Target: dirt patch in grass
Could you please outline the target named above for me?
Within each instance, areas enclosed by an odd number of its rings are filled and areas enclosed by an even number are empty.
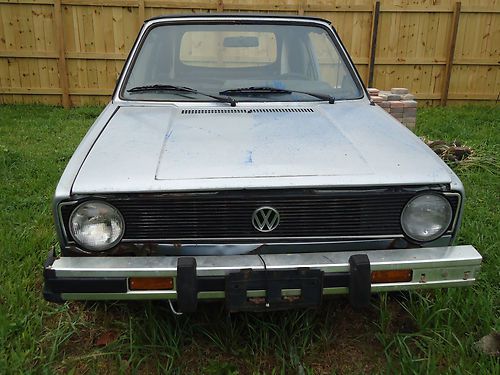
[[[256,372],[270,374],[274,369],[279,368],[277,359],[271,354],[258,355],[252,358],[239,356],[226,352],[222,351],[206,340],[198,337],[195,342],[183,347],[182,354],[176,363],[176,368],[182,368],[186,374],[223,374],[236,373],[239,375],[250,375]]]
[[[68,338],[60,347],[60,363],[54,363],[53,369],[61,374],[74,369],[77,373],[97,372],[112,373],[120,370],[126,373],[151,373],[171,369],[184,374],[238,374],[271,373],[278,370],[293,373],[307,370],[319,374],[375,373],[385,368],[384,349],[376,337],[378,329],[375,323],[378,318],[377,307],[372,307],[362,311],[354,311],[343,296],[326,301],[319,310],[296,311],[252,314],[248,313],[234,314],[229,317],[220,303],[201,304],[198,312],[188,317],[173,317],[162,303],[127,303],[109,304],[69,303],[67,311],[68,326],[74,327]],[[296,327],[308,326],[302,335],[295,336],[290,331],[290,343],[280,339],[275,330],[281,325]],[[176,352],[167,346],[177,342],[165,342],[163,336],[174,332],[181,336]],[[146,319],[152,320],[161,334],[157,337],[151,337],[146,328],[141,331],[140,326],[147,326]],[[109,345],[96,345],[100,338],[112,330],[114,336]],[[120,335],[128,334],[136,337],[131,349],[129,342]],[[129,319],[136,324],[128,325]],[[121,353],[118,357],[113,352]]]
[[[355,310],[350,306],[345,298],[336,298],[329,303],[333,305],[333,310],[328,313],[334,314],[332,330],[334,335],[325,342],[303,361],[317,374],[330,374],[375,373],[381,371],[385,366],[384,349],[376,337],[377,333],[377,327],[375,323],[378,319],[378,312],[374,306],[361,310]]]
[[[310,310],[309,313],[315,315],[311,327],[312,333],[311,340],[306,343],[306,348],[303,355],[296,359],[287,357],[276,347],[270,345],[265,352],[251,351],[249,342],[257,338],[250,336],[238,337],[240,356],[223,350],[205,338],[197,335],[193,338],[193,342],[182,349],[182,353],[176,364],[188,373],[232,373],[228,370],[234,370],[239,374],[270,373],[274,370],[283,370],[287,373],[308,370],[318,374],[329,374],[374,373],[382,370],[385,366],[385,360],[384,349],[376,337],[378,327],[374,324],[378,318],[377,308],[373,307],[360,311],[353,310],[346,298],[341,297],[326,301],[318,311]],[[264,314],[258,314],[264,325],[273,319]],[[284,323],[289,318],[286,312],[281,312]],[[217,367],[222,372],[214,372]]]

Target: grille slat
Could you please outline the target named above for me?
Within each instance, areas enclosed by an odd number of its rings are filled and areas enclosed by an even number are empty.
[[[299,199],[259,199],[259,202],[286,203],[287,204],[305,204],[309,205],[314,204],[335,203],[339,204],[351,202],[352,203],[360,203],[366,201],[366,203],[379,204],[382,202],[364,197],[355,198],[353,197],[348,198],[344,197],[339,197],[336,199],[320,199],[316,198],[309,200]],[[231,200],[216,198],[212,200],[200,199],[189,201],[183,201],[188,198],[179,198],[179,201],[168,202],[168,198],[160,196],[158,202],[150,203],[150,207],[155,207],[161,204],[166,204],[174,206],[176,205],[195,204],[206,204],[219,205],[222,203],[233,205],[238,204],[252,204],[254,200]],[[147,207],[149,202],[142,202],[138,201],[134,202],[130,201],[122,201],[120,204],[124,207],[130,206],[132,207],[136,206]],[[384,197],[383,202],[392,201],[406,201],[406,197]],[[173,196],[171,200],[175,199]]]
[[[161,223],[157,225],[148,225],[148,228],[142,228],[141,231],[150,230],[156,230],[164,228],[182,228],[191,229],[191,226],[195,226],[199,229],[226,228],[229,230],[234,230],[250,228],[252,224],[248,223],[234,223],[228,222],[224,224],[214,225],[202,224],[194,222],[190,223],[177,224],[173,223],[169,224],[165,223]],[[336,224],[334,228],[329,222],[314,221],[315,224],[320,224],[325,227],[331,227],[335,229],[341,228],[348,229],[352,228],[352,224],[360,224],[360,226],[374,226],[374,224],[366,222],[364,223],[352,223]],[[389,226],[394,225],[400,223],[397,221],[389,221],[383,224]],[[299,223],[281,222],[282,225],[302,224],[304,223]],[[324,228],[309,228],[306,230],[324,230]],[[137,225],[144,225],[144,223],[134,223]],[[381,227],[381,225],[377,223],[376,228]],[[129,226],[134,224],[127,223]]]
[[[156,224],[173,222],[171,223],[203,223],[209,219],[218,219],[218,222],[227,222],[232,223],[245,222],[250,222],[251,211],[246,218],[234,217],[229,217],[219,218],[216,216],[200,216],[197,218],[179,219],[175,218],[165,218],[161,217],[153,218],[129,219],[126,224],[143,223],[147,223]],[[306,220],[312,222],[323,222],[330,223],[332,219],[343,219],[343,221],[358,221],[363,218],[367,220],[380,219],[389,220],[398,216],[398,220],[399,222],[399,217],[396,212],[396,215],[389,216],[391,215],[362,214],[357,216],[345,217],[340,215],[332,216],[325,218],[309,215],[311,216],[305,216],[295,217],[288,215],[281,215],[281,221],[289,223],[300,222]],[[211,225],[217,225],[213,223],[208,223]],[[342,225],[342,223],[337,223],[337,225]]]
[[[280,213],[281,218],[286,215],[299,216],[306,216],[315,217],[320,214],[345,217],[351,215],[359,216],[359,214],[381,216],[391,216],[400,210],[397,209],[392,209],[382,212],[372,212],[376,210],[347,210],[340,212],[337,210],[314,210],[314,212],[308,211],[289,211],[281,208]],[[212,212],[206,211],[190,212],[188,211],[174,211],[168,210],[168,217],[165,217],[166,212],[159,211],[155,213],[148,212],[145,210],[131,211],[133,210],[119,210],[124,214],[133,214],[137,212],[141,212],[141,218],[170,218],[178,220],[182,219],[185,214],[197,213],[198,217],[202,216],[213,217],[218,216],[221,214],[228,218],[233,217],[241,217],[241,214],[229,211],[223,211],[217,210]],[[241,210],[241,213],[247,213],[251,215],[254,209]],[[188,217],[191,219],[194,217]]]
[[[242,239],[283,238],[292,239],[298,237],[343,237],[401,235],[400,217],[402,209],[416,192],[405,189],[343,192],[318,193],[311,189],[256,191],[230,191],[211,194],[155,194],[112,196],[104,198],[118,208],[124,217],[126,225],[124,239],[146,241],[151,239],[170,241],[184,239],[196,241],[224,239]],[[251,217],[254,210],[263,206],[271,206],[280,212],[280,225],[270,233],[259,232],[252,226]],[[73,206],[64,206],[62,210],[63,220],[67,225]],[[447,196],[455,213],[458,203],[458,196]]]
[[[128,210],[133,211],[138,209],[152,211],[150,212],[161,211],[168,209],[171,211],[178,211],[183,212],[191,210],[223,210],[246,209],[250,209],[254,208],[254,205],[234,205],[228,206],[222,205],[206,205],[202,203],[198,207],[193,207],[189,204],[187,204],[183,207],[180,206],[176,207],[165,205],[159,205],[156,207],[139,206],[133,207],[122,207],[123,212]],[[320,205],[287,206],[288,205],[281,203],[265,202],[259,203],[273,205],[273,207],[281,207],[288,210],[301,211],[310,211],[311,208],[318,209],[333,209],[340,207],[344,210],[355,209],[361,207],[368,209],[372,208],[377,209],[381,207],[386,207],[388,203],[393,203],[400,204],[405,203],[403,201],[399,202],[386,202],[378,204],[367,204],[365,205],[356,203],[356,205],[352,204],[328,204],[328,202],[324,202]]]

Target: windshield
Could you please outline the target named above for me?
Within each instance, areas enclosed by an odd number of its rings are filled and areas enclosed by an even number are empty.
[[[307,93],[318,94],[338,100],[362,98],[361,88],[327,31],[319,26],[279,24],[218,24],[159,25],[148,31],[125,82],[121,97],[128,100],[169,101],[208,101],[217,100],[206,95],[229,95],[237,101],[307,101],[322,100]],[[176,90],[175,87],[189,88],[193,90]],[[267,90],[254,90],[263,87]]]

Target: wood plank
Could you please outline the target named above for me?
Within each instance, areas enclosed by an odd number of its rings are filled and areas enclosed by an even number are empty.
[[[71,106],[71,103],[69,95],[69,84],[67,66],[65,56],[65,48],[61,4],[61,0],[55,0],[54,5],[54,19],[55,35],[57,35],[57,46],[59,54],[59,62],[58,64],[60,80],[60,85],[62,92],[62,103],[63,107],[68,108]]]
[[[434,94],[440,95],[442,86],[443,72],[444,68],[445,67],[436,65],[432,67],[431,74],[431,79],[428,87],[422,89],[422,91],[426,91],[431,90],[431,92],[436,93]]]
[[[92,6],[113,7],[139,7],[138,0],[80,0],[62,0],[62,5],[85,6]]]
[[[295,13],[298,9],[296,2],[286,1],[277,1],[255,0],[250,1],[246,1],[238,2],[233,3],[228,1],[224,3],[224,9],[227,11],[256,11],[261,12],[265,11],[278,12],[284,12]]]
[[[98,60],[125,60],[129,54],[123,53],[118,53],[98,52],[69,52],[65,54],[67,59],[75,59]]]
[[[54,4],[54,0],[15,0],[17,1],[9,0],[0,0],[0,4],[25,4],[29,5],[33,4],[40,5],[52,5]]]
[[[443,59],[437,56],[441,54],[437,50],[437,38],[433,36],[439,32],[439,27],[440,19],[444,16],[440,14],[429,14],[426,18],[426,22],[424,22],[424,26],[426,27],[425,34],[421,36],[421,43],[422,43],[419,56],[425,58],[437,59],[441,60],[445,62],[446,60],[443,54]]]
[[[393,13],[454,13],[454,7],[438,6],[434,6],[430,7],[423,5],[416,5],[412,6],[408,5],[402,7],[393,5],[385,6],[383,7],[382,12]],[[492,8],[488,7],[472,6],[468,6],[461,10],[462,13],[500,13],[500,9]]]
[[[43,51],[11,50],[0,51],[0,57],[9,58],[47,58],[51,59],[52,58],[56,59],[59,58],[59,54],[57,52],[47,51]]]
[[[427,38],[429,23],[429,16],[425,14],[419,14],[418,29],[416,33],[417,37],[416,56],[419,57],[426,56],[426,45],[428,41]]]
[[[305,8],[307,12],[360,12],[371,13],[373,10],[373,5],[371,0],[367,1],[366,0],[366,4],[353,4],[352,5],[353,1],[349,2],[344,2],[340,3],[335,1],[329,0],[316,0],[312,1],[308,1]]]
[[[361,58],[368,61],[370,50],[370,39],[371,23],[372,19],[371,14],[355,12],[351,14],[351,24],[348,26],[352,28],[352,36],[351,45],[349,49],[351,56],[355,59]],[[362,75],[364,82],[367,82],[368,73],[368,69],[363,69],[364,75]],[[349,13],[343,13],[347,15]]]
[[[47,105],[54,106],[60,105],[60,98],[56,95],[36,95],[32,94],[28,95],[6,94],[0,94],[0,104],[16,104],[20,103],[27,104],[43,104]]]
[[[53,49],[51,45],[47,45],[47,41],[53,39],[52,28],[48,29],[45,28],[45,19],[49,17],[53,18],[53,7],[42,5],[34,5],[32,8],[33,25],[35,41],[35,47],[37,51],[45,51]],[[51,71],[50,69],[54,62],[48,59],[42,59],[38,58],[36,61],[38,70],[39,82],[39,87],[54,87]]]
[[[140,29],[145,20],[145,1],[143,0],[138,0],[138,30]]]
[[[455,65],[477,65],[496,66],[500,66],[500,57],[496,59],[488,58],[477,58],[473,57],[475,58],[462,58],[454,60],[453,63]]]
[[[138,15],[138,9],[132,8],[121,8],[122,14],[122,19],[121,32],[124,37],[124,48],[120,51],[126,54],[130,51],[136,39],[137,35],[137,30],[133,26],[137,19]]]
[[[352,52],[354,48],[353,37],[353,31],[354,27],[353,20],[353,13],[342,13],[340,16],[342,20],[342,25],[339,31],[341,33],[343,42],[350,53],[352,58],[357,58],[360,56],[354,56]]]
[[[106,52],[104,39],[102,35],[104,28],[105,21],[103,15],[104,7],[93,7],[93,13],[91,18],[92,22],[94,50],[95,53]]]
[[[105,19],[104,26],[102,31],[103,33],[102,37],[104,42],[105,48],[106,53],[115,53],[115,47],[113,33],[114,33],[113,28],[113,21],[112,23],[113,16],[112,11],[113,13],[113,8],[103,8],[103,18]]]
[[[218,0],[217,3],[217,9],[216,7],[217,12],[223,12],[224,10],[224,1],[222,0]]]
[[[376,65],[442,65],[446,64],[446,60],[442,59],[440,60],[432,58],[427,58],[417,57],[413,58],[399,57],[378,57],[376,61]]]
[[[75,95],[94,96],[109,96],[113,93],[114,87],[110,88],[76,88],[71,90],[71,95]]]
[[[399,35],[401,23],[401,15],[394,13],[390,13],[387,15],[384,14],[384,17],[390,16],[391,18],[390,29],[385,31],[388,33],[388,41],[389,39],[388,48],[389,56],[398,56],[398,43],[400,39]],[[385,88],[389,89],[396,86],[400,87],[404,85],[398,83],[402,76],[391,74],[387,74],[385,78]],[[411,87],[412,83],[409,82],[404,84]],[[412,90],[414,92],[416,91]]]
[[[219,5],[219,0],[195,0],[191,1],[181,0],[182,1],[174,0],[165,1],[163,0],[145,0],[145,8],[154,8],[177,9],[191,9],[189,10],[198,9],[202,9],[217,10]]]
[[[449,93],[448,98],[448,99],[453,100],[479,100],[496,101],[497,97],[497,94],[489,92],[487,93]]]
[[[410,58],[417,58],[418,33],[419,25],[421,13],[415,14],[409,14],[409,16],[407,27],[407,33],[406,56]]]
[[[298,2],[298,6],[297,13],[299,16],[303,16],[305,12],[305,8],[307,1],[308,0],[299,0]]]
[[[39,88],[19,87],[0,87],[0,93],[15,94],[25,94],[48,95],[59,95],[63,94],[63,91],[59,88]]]
[[[498,7],[488,7],[468,6],[464,6],[462,10],[461,8],[461,13],[483,13],[496,14],[500,14],[500,8]]]
[[[9,87],[10,85],[10,78],[7,73],[8,73],[8,63],[7,59],[0,59],[0,72],[2,72],[2,74],[0,74],[0,87]]]
[[[25,6],[20,6],[15,8],[14,16],[12,20],[15,26],[14,25],[15,30],[14,35],[15,45],[19,48],[25,50],[30,50],[30,49],[26,41],[24,30],[26,29],[26,25],[25,21],[26,17],[25,12]],[[19,72],[19,79],[21,87],[31,87],[31,83],[30,76],[31,72],[30,65],[30,60],[22,59],[17,61]]]
[[[441,93],[441,105],[445,106],[447,102],[448,94],[449,89],[454,56],[457,35],[460,16],[461,2],[456,2],[453,15],[452,27],[450,31],[449,38],[449,46],[446,65],[444,78],[443,85]]]
[[[471,100],[492,101],[496,101],[496,95],[491,93],[477,93],[473,94],[467,93],[450,93],[448,97],[449,100]],[[440,94],[436,93],[420,93],[415,95],[417,100],[431,100],[429,99],[440,100]]]

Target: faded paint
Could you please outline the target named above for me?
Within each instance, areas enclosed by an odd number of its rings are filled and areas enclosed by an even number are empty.
[[[121,107],[109,122],[83,163],[73,185],[73,193],[175,191],[277,187],[419,185],[451,182],[451,175],[447,166],[413,134],[379,108],[363,103],[346,101],[333,104],[309,104],[315,111],[310,113],[280,113],[200,114],[181,115],[178,106]]]

